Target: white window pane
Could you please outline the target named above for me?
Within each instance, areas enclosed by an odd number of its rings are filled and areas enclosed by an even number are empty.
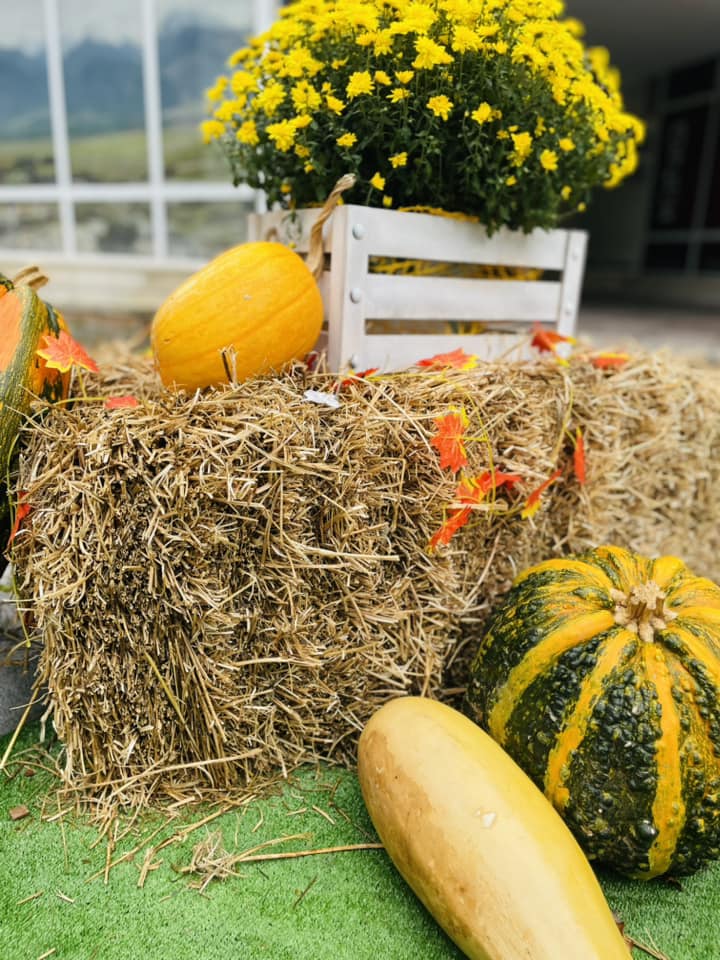
[[[60,249],[61,244],[58,211],[56,204],[34,203],[30,204],[0,204],[0,247],[7,249],[52,251]]]
[[[207,118],[205,92],[225,70],[228,57],[241,46],[252,32],[253,5],[250,1],[230,3],[225,0],[157,0],[159,55],[164,136],[165,170],[168,179],[232,180],[229,166],[218,149],[203,144],[199,130],[200,123]]]
[[[251,204],[238,201],[229,201],[221,203],[215,202],[192,203],[194,202],[174,203],[168,204],[168,225],[170,254],[176,256],[209,259],[227,248],[244,242],[247,237],[247,216],[253,209]]]
[[[21,184],[53,181],[54,173],[43,24],[43,8],[41,0],[22,0],[21,4],[14,3],[3,15],[0,33],[0,184]]]
[[[77,182],[119,182],[146,179],[147,169],[142,61],[142,25],[140,0],[99,0],[91,5],[85,0],[59,0],[59,16],[62,39],[64,76],[73,180]]]
[[[151,239],[150,212],[147,204],[139,203],[81,203],[76,206],[76,226],[78,251],[84,252],[150,254],[152,247]]]

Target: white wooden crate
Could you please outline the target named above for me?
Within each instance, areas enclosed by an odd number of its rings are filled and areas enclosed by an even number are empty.
[[[585,260],[587,233],[576,230],[535,230],[528,235],[504,229],[489,238],[480,224],[427,214],[395,211],[345,204],[336,208],[323,228],[324,250],[330,261],[319,282],[326,313],[328,364],[332,370],[379,368],[386,371],[407,368],[419,359],[459,348],[485,359],[494,359],[520,343],[536,321],[564,335],[572,335],[575,327]],[[369,272],[369,257],[375,257],[526,268],[544,271],[539,280],[530,280],[401,275]],[[308,253],[310,232],[319,210],[305,209],[292,214],[282,211],[250,215],[248,240],[276,239],[291,246],[301,254]],[[470,334],[453,332],[453,322],[479,321],[486,325],[486,332]],[[412,320],[413,330],[428,325],[434,332],[387,332]],[[382,333],[368,332],[373,326],[382,328]]]

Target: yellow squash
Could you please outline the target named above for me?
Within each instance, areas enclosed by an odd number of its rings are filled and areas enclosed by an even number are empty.
[[[500,747],[472,721],[450,707],[428,699],[409,697],[390,701],[373,716],[362,733],[359,745],[359,778],[366,805],[380,837],[395,866],[440,925],[471,960],[629,960],[630,954],[590,865],[565,824],[541,792]]]
[[[322,326],[323,304],[315,278],[300,256],[280,243],[256,242],[237,246],[225,251],[188,279],[163,303],[153,319],[151,339],[156,365],[162,380],[168,386],[193,390],[280,370],[293,359],[304,357],[316,343]]]

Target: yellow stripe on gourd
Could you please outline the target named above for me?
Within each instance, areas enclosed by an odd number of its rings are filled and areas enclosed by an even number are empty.
[[[611,546],[597,548],[595,552],[597,556],[611,561],[618,574],[620,581],[618,589],[630,591],[637,584],[646,582],[649,578],[652,562],[641,556],[632,553],[622,548]]]
[[[684,648],[684,652],[678,659],[682,660],[686,666],[690,666],[693,660],[701,663],[715,689],[720,689],[720,662],[717,651],[717,641],[710,637],[699,636],[691,631],[685,623],[681,623],[679,619],[673,622],[668,633],[672,632],[673,636],[680,640]]]
[[[617,667],[621,659],[623,648],[637,639],[629,631],[619,628],[609,636],[599,652],[599,656],[593,669],[585,678],[571,714],[567,720],[548,758],[544,786],[545,793],[557,809],[562,811],[569,801],[569,792],[565,784],[568,771],[567,766],[572,754],[581,744],[584,738],[596,704],[603,692],[603,682]]]
[[[613,612],[607,610],[598,610],[569,618],[558,627],[550,632],[536,645],[532,647],[509,674],[489,715],[488,724],[492,736],[500,743],[504,743],[507,723],[519,699],[527,688],[538,676],[542,675],[551,663],[568,650],[611,628],[614,622]]]
[[[652,561],[648,579],[653,581],[663,590],[667,588],[674,577],[683,572],[687,575],[687,568],[683,561],[676,557],[672,556],[663,556]]]
[[[660,730],[656,745],[657,786],[652,811],[652,821],[658,832],[648,852],[649,867],[642,877],[650,878],[666,872],[671,865],[678,839],[685,822],[685,806],[682,796],[682,778],[680,754],[680,722],[672,691],[673,681],[668,668],[665,651],[658,644],[642,644],[641,656],[644,660],[644,670],[650,684],[654,687],[660,708]]]

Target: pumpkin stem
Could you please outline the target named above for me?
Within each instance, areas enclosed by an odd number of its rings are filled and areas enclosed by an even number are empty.
[[[48,283],[48,277],[43,274],[38,266],[28,266],[19,271],[13,279],[12,282],[14,286],[19,286],[24,285],[36,290]]]
[[[665,605],[666,594],[655,581],[650,581],[633,586],[629,593],[614,589],[610,591],[611,598],[617,602],[614,611],[615,622],[636,634],[645,642],[654,642],[655,632],[665,629],[678,615]]]
[[[355,185],[356,179],[355,174],[346,174],[339,179],[328,196],[310,232],[308,257],[306,262],[316,280],[319,281],[323,271],[324,263],[323,227],[326,221],[332,213],[343,192]]]

